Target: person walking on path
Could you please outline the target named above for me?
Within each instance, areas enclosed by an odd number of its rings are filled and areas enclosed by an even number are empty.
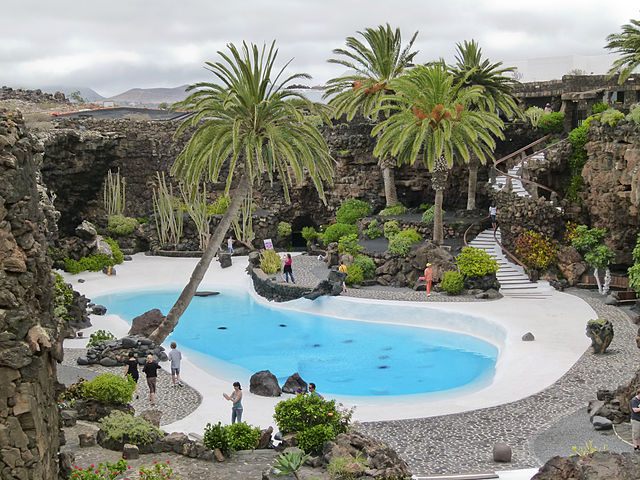
[[[342,262],[341,262],[339,267],[338,270],[339,271],[345,274],[345,279],[348,274],[348,270],[346,265]],[[343,280],[342,285],[343,289],[342,293],[347,293],[347,290],[345,280]]]
[[[289,277],[291,277],[291,281],[295,284],[294,275],[293,277],[292,270],[292,258],[290,253],[287,253],[286,257],[284,260],[284,267],[283,271],[285,275],[285,280],[287,284],[289,281]]]
[[[492,227],[495,231],[497,228],[497,223],[496,219],[497,213],[497,208],[493,202],[489,208],[489,213],[491,221]]]
[[[309,394],[310,396],[314,396],[318,397],[322,399],[324,397],[316,391],[316,387],[315,383],[311,382],[308,386]]]
[[[630,400],[631,408],[631,416],[632,436],[634,451],[640,451],[640,391]]]
[[[155,406],[155,399],[157,379],[157,370],[161,368],[159,364],[153,360],[153,357],[150,353],[147,357],[145,365],[143,367],[143,371],[146,375],[147,379],[147,384],[149,388],[150,396],[150,400],[151,406]]]
[[[125,364],[126,365],[124,375],[125,379],[129,374],[136,383],[135,394],[135,398],[137,399],[139,398],[138,383],[139,378],[138,363],[134,356],[132,351],[129,351],[128,355],[129,357]]]
[[[236,381],[233,383],[234,391],[229,395],[223,393],[224,398],[232,402],[232,413],[231,422],[233,425],[236,421],[240,424],[242,420],[243,407],[241,402],[242,398],[242,391],[240,383]]]
[[[433,276],[433,271],[431,267],[431,263],[427,263],[424,272],[424,279],[426,284],[426,288],[427,296],[430,296],[431,286],[432,288]]]
[[[227,241],[228,252],[231,254],[234,254],[233,244],[233,240],[232,236],[230,236]]]
[[[171,362],[171,371],[173,386],[183,386],[180,376],[180,368],[182,356],[181,352],[177,349],[177,345],[175,342],[171,342],[170,347],[171,349],[168,355],[168,357]]]

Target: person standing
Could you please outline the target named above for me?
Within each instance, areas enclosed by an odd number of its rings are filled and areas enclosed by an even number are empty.
[[[345,274],[345,279],[348,274],[348,270],[346,264],[345,266],[344,262],[341,262],[339,267],[338,270],[339,271]],[[343,280],[342,285],[343,289],[342,293],[347,293],[347,290],[345,280]]]
[[[431,267],[431,263],[427,263],[424,272],[424,280],[425,278],[427,296],[430,296],[431,286],[432,288],[433,276],[433,271]]]
[[[231,422],[233,425],[236,421],[240,424],[242,420],[243,407],[241,402],[242,398],[242,391],[240,383],[236,381],[233,383],[234,391],[229,395],[223,392],[223,397],[228,400],[232,402],[232,413]]]
[[[283,271],[285,275],[285,280],[287,284],[289,281],[289,277],[291,277],[291,281],[295,284],[294,275],[293,277],[292,270],[292,258],[290,253],[287,253],[286,257],[284,261],[284,267]]]
[[[233,244],[233,240],[232,236],[230,236],[227,241],[228,251],[231,255],[232,254],[234,253]]]
[[[497,228],[497,223],[496,219],[497,213],[497,208],[494,203],[492,203],[489,208],[489,213],[491,221],[492,227],[495,231]]]
[[[546,103],[544,110],[545,115],[546,114],[554,112],[553,111],[553,110],[550,103]]]
[[[634,451],[640,451],[640,391],[630,400],[631,408],[631,416],[632,436]]]
[[[125,370],[124,375],[125,379],[129,374],[136,383],[135,394],[135,398],[137,399],[139,398],[138,383],[139,378],[138,363],[133,354],[133,351],[129,351],[128,354],[129,357],[125,364]]]
[[[180,368],[182,356],[180,351],[177,350],[177,346],[176,342],[171,342],[170,347],[171,349],[168,355],[168,357],[171,362],[171,371],[173,386],[183,386],[180,376]]]
[[[153,357],[150,353],[147,357],[145,365],[143,367],[143,371],[146,375],[147,379],[147,384],[149,388],[150,396],[150,400],[151,406],[155,406],[155,399],[157,379],[157,370],[161,368],[159,364],[153,360]]]

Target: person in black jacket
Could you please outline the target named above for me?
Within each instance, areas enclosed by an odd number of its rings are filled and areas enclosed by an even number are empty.
[[[146,362],[142,370],[146,374],[147,380],[147,384],[149,388],[150,394],[150,402],[152,406],[155,406],[155,398],[157,378],[157,370],[161,368],[159,364],[153,360],[153,356],[148,354]]]
[[[129,374],[136,383],[135,396],[137,400],[139,397],[138,384],[139,376],[138,367],[138,363],[134,356],[132,350],[129,353],[129,358],[125,364],[126,366],[124,374],[125,379]]]

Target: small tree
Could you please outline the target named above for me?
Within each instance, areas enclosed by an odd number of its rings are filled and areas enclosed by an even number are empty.
[[[571,240],[571,245],[583,254],[585,261],[594,268],[594,274],[598,287],[599,293],[606,295],[609,291],[609,286],[611,279],[609,265],[614,259],[615,255],[613,251],[603,243],[607,233],[606,229],[602,229],[594,228],[590,229],[585,225],[581,225],[576,228],[577,237]],[[599,276],[599,269],[605,269],[605,281],[602,286]]]

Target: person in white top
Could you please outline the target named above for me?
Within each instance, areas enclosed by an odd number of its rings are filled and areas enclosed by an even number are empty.
[[[233,254],[234,253],[233,244],[233,238],[230,236],[227,241],[228,249],[229,253]]]
[[[492,227],[495,231],[497,227],[496,214],[497,216],[497,208],[493,202],[489,208],[489,213],[491,221]]]

